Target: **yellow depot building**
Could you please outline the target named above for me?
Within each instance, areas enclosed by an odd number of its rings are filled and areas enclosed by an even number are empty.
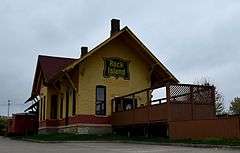
[[[178,83],[178,81],[132,32],[128,27],[120,28],[120,21],[116,19],[112,19],[110,37],[94,48],[89,52],[87,47],[81,47],[81,57],[76,59],[39,55],[35,73],[32,91],[32,97],[40,97],[39,108],[39,133],[54,132],[70,132],[82,134],[99,134],[112,132],[112,113],[116,108],[127,109],[135,108],[148,105],[147,100],[152,96],[140,95],[135,99],[125,98],[119,105],[111,101],[115,98],[149,88],[153,88],[159,86],[163,86],[169,83]]]
[[[81,47],[81,56],[77,59],[39,55],[37,63],[31,96],[27,101],[34,101],[36,102],[24,111],[32,110],[35,113],[34,118],[28,117],[32,114],[16,114],[14,119],[9,124],[10,133],[26,133],[26,131],[37,131],[37,127],[39,133],[48,133],[53,132],[83,134],[104,134],[108,133],[132,136],[159,137],[168,137],[171,139],[200,139],[212,137],[215,138],[240,138],[240,132],[239,128],[240,116],[222,116],[216,115],[216,106],[215,87],[208,84],[201,85],[185,84],[180,84],[178,81],[167,69],[146,47],[131,31],[128,27],[120,28],[120,21],[116,19],[112,19],[110,37],[94,48],[89,52],[87,47]],[[38,116],[39,126],[36,126],[35,121]]]

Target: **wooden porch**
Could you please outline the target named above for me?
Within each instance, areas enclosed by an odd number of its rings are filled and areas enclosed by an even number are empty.
[[[159,87],[146,89],[120,97],[115,97],[112,101],[112,123],[113,127],[143,124],[166,123],[173,121],[183,121],[201,119],[211,119],[215,118],[215,88],[212,86],[208,86],[185,84],[167,84],[169,85]],[[154,99],[154,91],[160,89],[160,91],[165,93],[165,97],[162,97],[158,99]]]

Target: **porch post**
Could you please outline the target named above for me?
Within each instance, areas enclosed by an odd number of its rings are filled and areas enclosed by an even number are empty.
[[[113,108],[114,110],[113,104],[114,106],[114,97],[111,101],[111,115],[112,115],[114,111]]]
[[[133,93],[132,97],[133,103],[133,110],[132,123],[135,124],[135,114],[136,116],[135,111],[136,108],[135,103],[135,95]]]
[[[147,105],[151,105],[151,101],[149,93],[149,90],[146,91],[147,97]]]
[[[135,95],[133,93],[132,97],[133,103],[133,109],[137,108],[136,107],[135,102]]]
[[[212,86],[211,91],[211,98],[213,99],[211,99],[213,106],[213,112],[214,114],[212,115],[216,116],[216,109],[214,108],[216,108],[215,104],[216,106],[215,100],[216,102],[215,95],[215,88],[216,87]]]
[[[149,90],[147,90],[146,92],[147,100],[146,98],[147,102],[147,106],[148,118],[148,123],[150,123],[150,119],[151,107],[151,100],[150,99]]]
[[[149,92],[151,90],[147,90],[146,92],[147,96],[147,105],[148,117],[148,121],[147,128],[145,132],[145,137],[147,137],[148,139],[149,135],[150,128],[151,122],[151,102]]]
[[[190,99],[191,107],[192,121],[194,118],[194,107],[193,94],[193,86],[190,86]]]
[[[171,107],[170,100],[171,96],[170,91],[170,85],[168,84],[166,84],[166,93],[167,105],[168,113],[167,111],[168,115],[167,114],[168,118],[168,121],[172,120],[171,119]]]

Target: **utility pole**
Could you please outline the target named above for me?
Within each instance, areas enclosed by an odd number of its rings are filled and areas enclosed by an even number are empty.
[[[9,119],[10,107],[10,100],[8,100],[8,117]]]

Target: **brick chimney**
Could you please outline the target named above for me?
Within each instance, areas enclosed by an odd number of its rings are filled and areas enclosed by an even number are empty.
[[[81,58],[87,54],[88,52],[88,47],[82,46],[81,49],[81,57],[80,55]]]
[[[112,19],[111,22],[111,29],[110,36],[112,36],[118,32],[120,31],[120,20],[116,19]]]

